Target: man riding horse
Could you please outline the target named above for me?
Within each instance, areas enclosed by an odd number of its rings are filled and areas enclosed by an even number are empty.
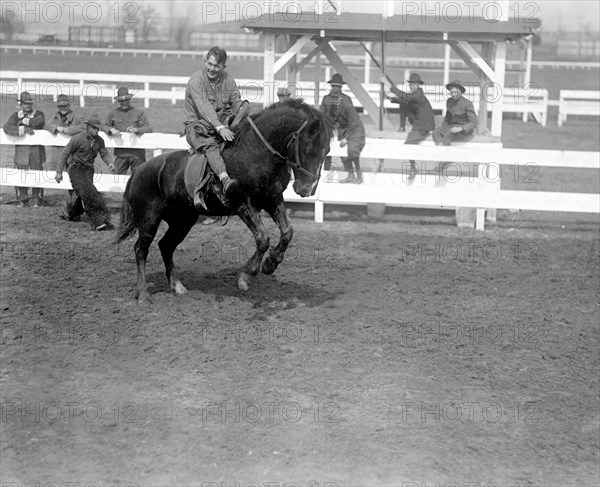
[[[186,87],[184,104],[185,118],[184,122],[186,139],[199,158],[204,154],[210,167],[223,185],[223,201],[225,205],[238,187],[238,181],[229,177],[221,153],[221,143],[234,141],[234,133],[231,129],[241,121],[249,111],[249,101],[242,101],[235,79],[225,71],[227,56],[226,51],[214,45],[207,53],[203,68],[192,75]],[[200,181],[194,192],[194,202],[197,207],[201,204],[202,199],[199,194],[203,181]]]

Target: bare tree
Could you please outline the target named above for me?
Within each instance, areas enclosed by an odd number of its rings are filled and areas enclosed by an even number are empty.
[[[176,41],[177,49],[181,50],[187,46],[187,36],[189,32],[189,27],[190,21],[189,17],[177,17],[172,19],[171,30],[172,28],[172,38]]]
[[[156,11],[152,5],[147,4],[139,11],[140,19],[139,31],[142,39],[145,44],[148,44],[148,39],[151,34],[156,31]]]
[[[23,23],[19,22],[15,15],[11,13],[2,12],[1,17],[1,30],[5,37],[6,41],[12,41],[15,34],[24,32],[24,27]]]

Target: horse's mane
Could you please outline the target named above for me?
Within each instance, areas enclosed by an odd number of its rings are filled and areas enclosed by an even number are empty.
[[[321,142],[328,142],[333,136],[334,125],[330,117],[309,105],[301,98],[297,98],[274,103],[249,117],[254,121],[264,116],[271,118],[287,112],[291,114],[295,111],[300,111],[307,117],[309,124],[316,119],[321,120]],[[246,119],[238,127],[236,136],[242,136],[250,130],[252,130]]]

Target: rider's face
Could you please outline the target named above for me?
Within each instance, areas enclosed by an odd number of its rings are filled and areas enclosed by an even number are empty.
[[[206,71],[207,73],[207,77],[211,80],[216,80],[221,72],[225,67],[225,65],[217,62],[216,56],[211,55],[205,62]]]

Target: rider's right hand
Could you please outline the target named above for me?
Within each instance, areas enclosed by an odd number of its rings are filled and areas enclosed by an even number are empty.
[[[235,135],[233,131],[226,127],[224,127],[219,130],[219,134],[224,140],[229,141],[233,141],[235,137]]]

